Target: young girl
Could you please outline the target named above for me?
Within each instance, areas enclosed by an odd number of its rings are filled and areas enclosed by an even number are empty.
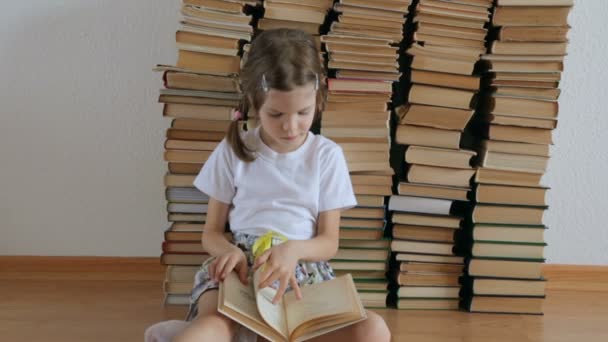
[[[324,105],[326,89],[323,83],[324,76],[319,54],[312,37],[298,30],[281,29],[264,31],[253,41],[241,75],[243,103],[228,131],[227,137],[219,144],[194,181],[195,186],[210,197],[202,242],[205,250],[214,257],[205,261],[195,277],[187,326],[174,336],[173,341],[229,341],[236,337],[240,339],[255,338],[253,333],[217,312],[218,287],[229,272],[237,272],[242,282],[247,283],[251,271],[265,264],[260,280],[260,287],[271,286],[278,290],[274,301],[278,301],[286,290],[294,290],[297,298],[301,298],[300,287],[334,278],[334,274],[327,260],[335,255],[338,248],[340,211],[355,206],[356,202],[343,152],[339,146],[326,138],[311,133],[310,128],[319,117]],[[368,311],[366,320],[319,337],[313,341],[390,341],[390,332],[380,316]],[[272,240],[272,247],[253,260],[252,247],[256,239],[269,231],[277,233]],[[246,119],[242,113],[258,122],[259,126],[240,133],[237,119]],[[228,220],[234,237],[233,244],[226,240],[222,232]],[[155,334],[149,329],[146,336]]]

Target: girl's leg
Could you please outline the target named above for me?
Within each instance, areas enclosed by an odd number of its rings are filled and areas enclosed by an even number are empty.
[[[351,342],[360,341],[389,342],[391,339],[391,334],[383,318],[374,312],[367,310],[367,319],[357,323],[310,340],[316,342],[335,342],[346,341]]]
[[[186,342],[190,341],[194,342],[203,341],[231,341],[237,330],[238,324],[231,320],[217,311],[218,293],[217,289],[205,291],[198,301],[198,316],[180,333],[174,337],[173,342]]]
[[[169,320],[165,321],[159,322],[147,328],[144,335],[144,342],[171,342],[174,336],[175,336],[187,327],[189,322],[181,320]]]

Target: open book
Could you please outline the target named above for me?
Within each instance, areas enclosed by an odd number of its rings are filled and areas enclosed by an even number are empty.
[[[271,303],[277,291],[270,287],[257,289],[260,268],[254,274],[248,285],[243,285],[235,272],[231,272],[220,285],[219,291],[218,308],[219,312],[247,327],[258,334],[271,341],[304,341],[361,321],[367,318],[366,314],[357,292],[351,275],[349,274],[324,282],[301,287],[302,299],[297,300],[294,291],[286,292],[283,297],[276,305]]]

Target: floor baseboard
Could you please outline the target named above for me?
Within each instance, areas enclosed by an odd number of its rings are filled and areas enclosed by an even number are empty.
[[[608,266],[582,265],[547,264],[546,264],[543,269],[544,276],[547,280],[547,289],[552,290],[567,290],[590,291],[595,291],[608,292]]]
[[[84,256],[0,256],[0,279],[87,279],[94,280],[98,279],[113,280],[163,280],[165,267],[161,265],[158,257],[106,257]],[[547,290],[608,291],[608,266],[547,264],[543,268],[544,277],[548,280]]]

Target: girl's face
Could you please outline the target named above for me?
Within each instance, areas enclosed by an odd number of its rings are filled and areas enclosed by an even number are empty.
[[[313,122],[316,105],[316,91],[313,83],[303,86],[297,87],[290,91],[281,91],[271,88],[266,95],[265,101],[258,113],[261,126],[260,136],[265,144],[278,153],[285,153],[293,151],[302,145],[305,141]]]

